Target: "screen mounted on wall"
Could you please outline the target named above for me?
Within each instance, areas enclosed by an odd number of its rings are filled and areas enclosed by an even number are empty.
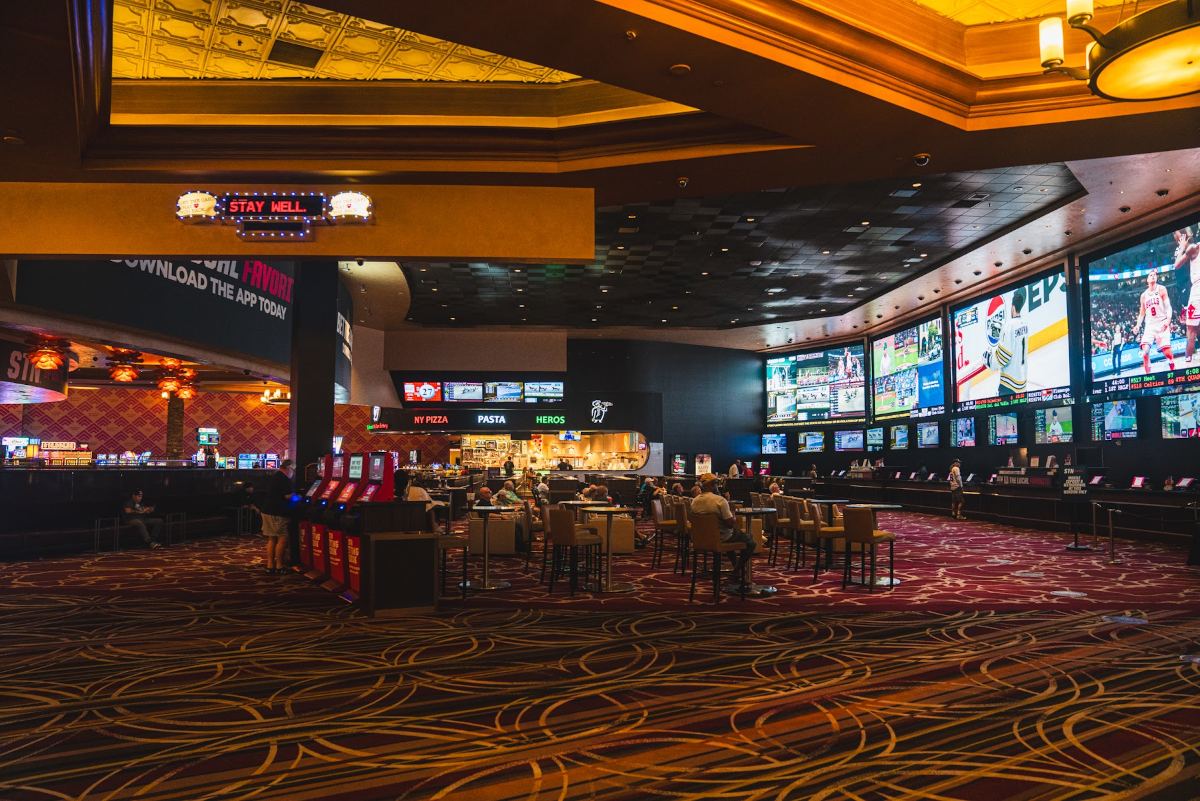
[[[824,432],[806,432],[801,435],[799,440],[800,452],[807,453],[822,452],[824,449]]]
[[[774,434],[762,434],[762,440],[761,453],[767,455],[783,455],[787,454],[787,433],[776,433]]]
[[[952,444],[954,448],[963,447],[976,447],[975,421],[973,417],[961,417],[952,420]]]
[[[1063,405],[1037,409],[1034,414],[1035,444],[1069,443],[1073,441],[1072,406],[1068,405]]]
[[[882,451],[884,447],[884,431],[883,427],[867,428],[866,435],[866,441],[867,451],[874,452]]]
[[[937,317],[873,340],[871,344],[873,416],[878,420],[903,416],[922,417],[944,413],[943,347],[942,320]]]
[[[1070,397],[1070,366],[1065,273],[1059,268],[951,310],[956,404],[959,410],[992,408],[1034,401],[1049,401]]]
[[[1127,399],[1092,404],[1092,430],[1093,440],[1098,442],[1111,440],[1136,438],[1138,434],[1137,419],[1137,400]]]
[[[1172,392],[1188,386],[1200,387],[1200,356],[1195,352],[1200,345],[1200,215],[1171,225],[1166,232],[1145,236],[1113,252],[1084,259],[1089,381],[1089,392],[1095,396],[1126,392],[1140,394]]]
[[[403,385],[403,397],[405,402],[430,403],[443,401],[442,384],[437,381],[406,381]]]
[[[989,445],[1017,445],[1019,441],[1018,428],[1018,419],[1016,414],[994,414],[989,416],[988,423]]]
[[[765,361],[765,380],[768,410],[766,421],[768,426],[802,426],[828,421],[865,421],[865,390],[864,351],[861,342],[842,346],[770,358]]]
[[[1192,438],[1200,437],[1200,393],[1183,393],[1162,398],[1161,407],[1161,416],[1162,438],[1167,439]]]
[[[850,451],[862,451],[864,448],[864,431],[860,429],[856,430],[843,430],[834,432],[834,445],[835,451],[841,452]]]

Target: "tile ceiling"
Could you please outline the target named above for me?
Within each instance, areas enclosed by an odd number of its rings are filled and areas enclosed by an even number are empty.
[[[967,26],[1036,18],[1052,15],[1065,15],[1065,0],[913,0],[920,5],[930,9],[941,15]],[[1094,6],[1098,8],[1121,5],[1124,0],[1095,0]]]
[[[292,79],[299,78],[467,82],[559,83],[577,78],[571,74],[414,32],[387,26],[291,0],[116,0],[113,15],[113,77],[128,79]]]
[[[585,265],[515,265],[480,263],[403,263],[413,297],[408,319],[420,324],[449,326],[533,324],[587,328],[618,325],[723,328],[839,314],[929,268],[969,250],[1002,230],[1030,221],[1084,190],[1064,164],[1052,164],[945,174],[923,178],[919,188],[905,180],[830,187],[776,190],[709,198],[693,198],[599,209],[596,222],[596,261]]]

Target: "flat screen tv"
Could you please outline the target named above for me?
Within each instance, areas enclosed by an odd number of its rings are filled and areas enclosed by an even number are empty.
[[[805,453],[824,452],[824,432],[806,432],[801,435],[800,440],[800,451]]]
[[[918,437],[917,444],[917,448],[937,448],[940,444],[940,425],[936,422],[925,422],[917,424]]]
[[[951,310],[955,398],[958,411],[965,411],[1063,399],[1070,396],[1070,375],[1067,286],[1064,270],[1058,268],[987,295]]]
[[[775,455],[787,455],[787,433],[776,433],[774,434],[763,434],[761,453]]]
[[[1035,444],[1069,443],[1073,441],[1072,408],[1070,405],[1063,405],[1036,409],[1034,413]]]
[[[438,381],[405,381],[403,385],[403,398],[405,402],[427,403],[432,402],[439,402],[443,401],[442,384]]]
[[[492,381],[484,383],[483,399],[485,403],[520,403],[523,399],[523,382],[503,381]]]
[[[348,479],[353,480],[358,480],[362,478],[363,466],[364,459],[362,455],[352,455],[349,460]]]
[[[839,452],[848,451],[862,451],[864,448],[864,431],[860,429],[855,430],[844,430],[834,432],[834,449]]]
[[[976,447],[975,421],[973,417],[960,417],[952,420],[952,446],[956,448],[963,447]]]
[[[443,383],[443,391],[444,399],[448,402],[478,402],[483,400],[483,382],[456,382],[448,381]]]
[[[993,414],[988,417],[988,426],[989,444],[994,446],[1003,445],[1017,445],[1019,440],[1018,429],[1018,419],[1016,414]]]
[[[908,442],[909,428],[907,424],[901,425],[894,425],[890,427],[890,446],[891,450],[904,450],[909,448]]]
[[[1137,401],[1133,399],[1125,399],[1092,404],[1092,433],[1093,441],[1105,441],[1136,438],[1138,433],[1137,420]]]
[[[1170,393],[1189,386],[1200,387],[1200,371],[1185,361],[1189,326],[1200,326],[1200,215],[1193,215],[1082,259],[1084,286],[1088,379],[1090,396]]]
[[[1162,438],[1167,439],[1194,438],[1200,436],[1200,393],[1184,393],[1186,394],[1164,396],[1161,401],[1161,416]]]
[[[866,430],[866,441],[867,451],[872,452],[882,451],[884,447],[884,429],[881,425],[880,427],[870,428]]]
[[[821,350],[801,352],[766,359],[764,364],[767,405],[766,420],[767,427],[815,425],[828,421],[855,422],[865,421],[865,373],[863,344],[856,342]]]
[[[873,417],[878,420],[904,416],[923,417],[942,413],[945,409],[945,388],[943,364],[943,335],[942,320],[939,316],[871,340]]]

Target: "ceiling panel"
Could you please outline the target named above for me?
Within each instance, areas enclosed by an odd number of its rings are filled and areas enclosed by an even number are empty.
[[[1065,164],[948,173],[913,181],[890,181],[817,188],[783,189],[707,198],[688,198],[599,209],[596,224],[596,261],[586,265],[518,265],[483,263],[404,263],[412,297],[409,319],[420,324],[453,326],[527,324],[579,327],[638,326],[734,327],[839,314],[977,245],[1004,230],[1037,217],[1084,191]]]
[[[1051,15],[1065,15],[1065,0],[913,0],[917,3],[961,24],[969,26],[1036,18]],[[1095,0],[1094,4],[1097,8],[1122,5],[1122,0]]]
[[[576,79],[576,75],[407,30],[377,23],[291,0],[116,0],[113,12],[113,79],[193,78],[232,79],[320,78],[342,80],[402,80],[436,82],[470,82],[561,83]],[[275,47],[278,41],[314,50],[315,66],[284,62]]]

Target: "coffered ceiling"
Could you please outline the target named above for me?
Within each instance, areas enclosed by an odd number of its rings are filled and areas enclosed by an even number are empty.
[[[1065,0],[912,0],[920,5],[930,9],[941,15],[961,24],[969,26],[1037,18],[1044,16],[1065,14]],[[1126,0],[1096,0],[1093,5],[1097,8],[1123,5]]]
[[[520,322],[590,328],[628,325],[726,328],[839,314],[1079,195],[1083,189],[1063,164],[933,175],[918,181],[887,181],[811,189],[782,189],[699,199],[688,198],[603,208],[597,213],[597,260],[587,265],[514,265],[479,263],[404,263],[404,270],[414,298],[408,318],[419,323],[462,327]]]

